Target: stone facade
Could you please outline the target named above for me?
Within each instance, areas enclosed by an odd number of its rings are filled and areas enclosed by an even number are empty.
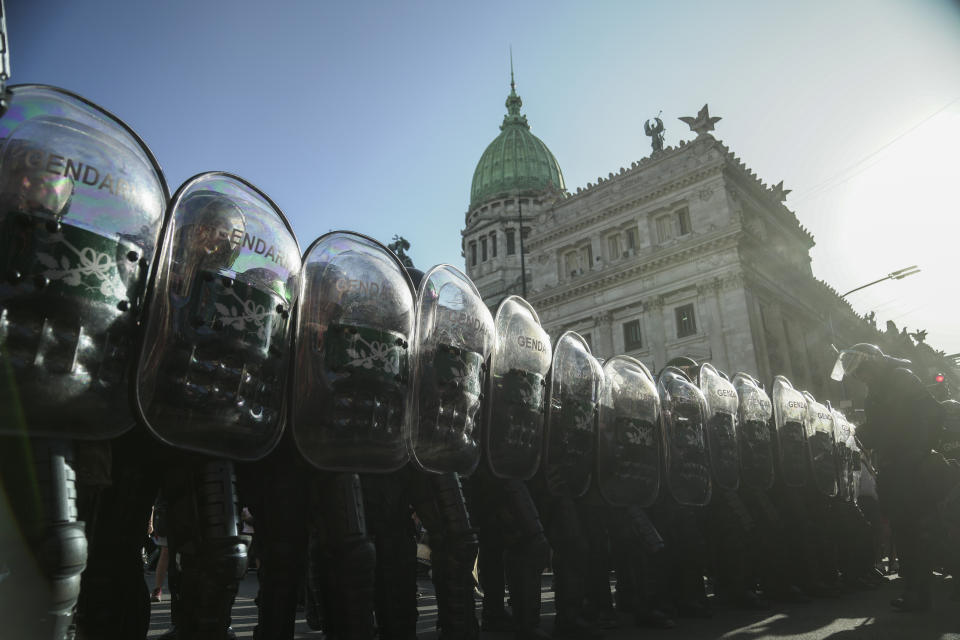
[[[528,231],[524,241],[527,295],[552,338],[573,329],[588,339],[596,356],[606,358],[623,353],[635,356],[656,372],[672,357],[683,355],[710,362],[730,374],[743,370],[768,383],[778,373],[819,397],[832,395],[827,379],[834,358],[830,343],[846,344],[865,323],[831,289],[813,277],[809,253],[814,239],[783,204],[783,186],[767,187],[715,137],[702,131],[693,141],[660,151],[572,193],[516,194],[477,204],[467,213],[463,239],[467,271],[492,309],[508,294],[521,294],[519,220]]]

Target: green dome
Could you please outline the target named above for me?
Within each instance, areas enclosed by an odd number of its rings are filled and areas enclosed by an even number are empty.
[[[561,170],[556,159],[544,143],[530,132],[526,117],[520,114],[522,102],[511,79],[511,91],[506,101],[507,113],[501,126],[501,132],[488,146],[479,160],[472,180],[470,207],[494,198],[519,192],[523,194],[534,194],[538,192],[563,191],[565,187]]]

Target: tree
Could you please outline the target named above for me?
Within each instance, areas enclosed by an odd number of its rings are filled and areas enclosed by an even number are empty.
[[[412,260],[406,253],[410,248],[410,242],[401,236],[397,235],[394,235],[393,242],[387,245],[388,249],[395,253],[395,254],[404,266],[408,268],[415,268]]]

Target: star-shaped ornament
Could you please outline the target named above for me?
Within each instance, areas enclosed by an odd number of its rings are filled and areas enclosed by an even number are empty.
[[[710,131],[714,130],[714,124],[723,118],[719,117],[712,117],[709,115],[708,104],[705,104],[695,117],[681,117],[678,119],[687,124],[691,130],[699,135],[703,135]]]
[[[772,187],[771,188],[772,195],[780,202],[785,202],[787,195],[793,190],[784,189],[782,179],[780,182]]]

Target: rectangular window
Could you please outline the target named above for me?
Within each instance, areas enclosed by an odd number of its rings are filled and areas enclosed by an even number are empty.
[[[576,251],[570,251],[565,256],[565,271],[569,277],[573,277],[580,274],[580,265],[579,256]]]
[[[615,234],[608,237],[608,251],[609,259],[614,260],[619,259],[620,255],[620,234]]]
[[[629,250],[635,250],[638,245],[638,235],[636,227],[632,227],[627,229],[625,233],[626,237],[626,248]]]
[[[586,245],[580,249],[581,257],[581,269],[586,271],[592,268],[593,261],[592,250],[592,245]]]
[[[692,304],[683,305],[675,309],[677,332],[677,337],[682,338],[688,336],[695,335],[697,331],[694,313],[694,305]]]
[[[666,242],[673,237],[673,221],[671,217],[667,216],[662,216],[656,219],[656,226],[659,244]]]
[[[481,261],[487,261],[487,239],[482,237],[480,241],[481,251]]]
[[[677,211],[677,216],[679,235],[688,235],[691,231],[691,226],[688,208],[683,208]]]
[[[471,266],[476,266],[477,262],[477,247],[476,242],[470,242],[471,258]]]
[[[637,319],[626,322],[622,325],[623,327],[624,347],[626,351],[636,350],[642,348],[642,341],[640,323],[641,322]]]
[[[506,249],[507,255],[513,255],[516,253],[515,242],[515,231],[512,229],[506,229]]]
[[[585,333],[581,335],[583,336],[582,337],[587,344],[591,351],[593,350],[592,340],[592,336],[591,333]]]
[[[496,232],[490,233],[491,254],[493,258],[497,258],[497,236]]]

